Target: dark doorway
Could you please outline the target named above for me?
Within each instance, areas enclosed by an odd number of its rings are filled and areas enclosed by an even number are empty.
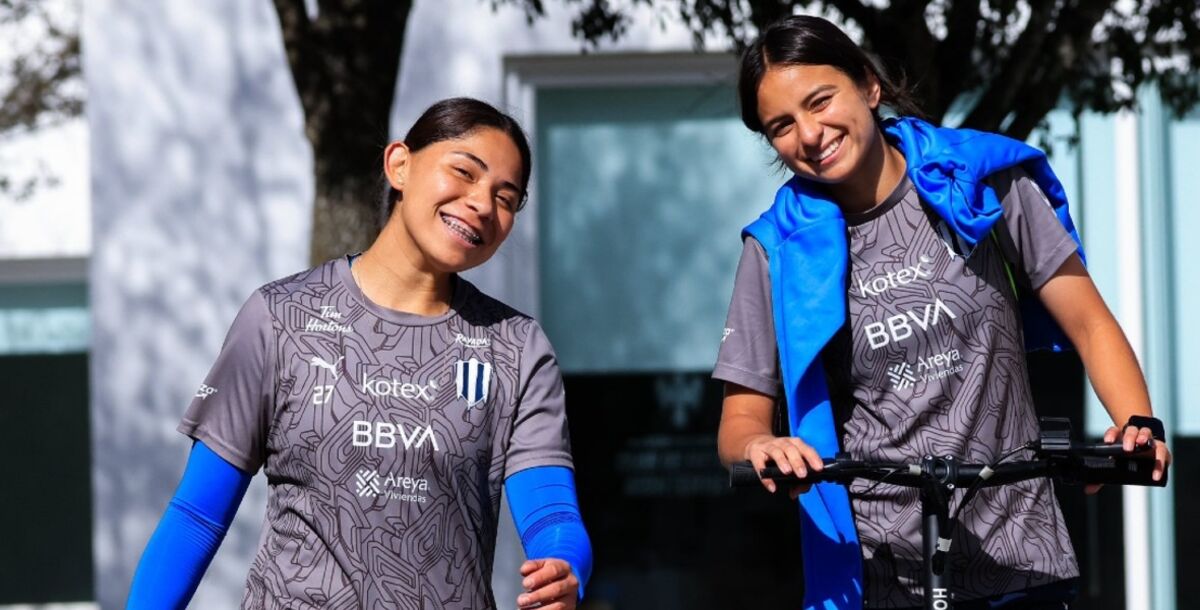
[[[0,505],[0,522],[6,525],[0,557],[0,604],[33,604],[92,600],[93,584],[88,387],[88,358],[86,354],[0,356],[0,386],[3,390],[4,405],[0,412],[0,463],[5,464],[4,491]]]

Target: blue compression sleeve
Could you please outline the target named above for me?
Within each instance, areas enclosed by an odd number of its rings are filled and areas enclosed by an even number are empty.
[[[560,466],[542,466],[519,471],[505,480],[505,490],[514,521],[527,557],[532,558],[557,558],[567,561],[579,582],[579,599],[583,597],[584,588],[591,574],[592,562],[591,544],[580,515],[572,469]]]
[[[228,463],[198,440],[193,446],[183,477],[159,524],[147,545],[134,576],[126,610],[173,608],[185,609],[230,525],[252,477]]]

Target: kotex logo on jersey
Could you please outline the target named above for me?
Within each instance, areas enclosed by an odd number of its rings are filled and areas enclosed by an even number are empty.
[[[865,280],[860,277],[856,279],[859,296],[868,296],[877,297],[882,295],[894,288],[900,287],[922,279],[928,279],[932,277],[933,268],[933,259],[926,255],[920,255],[918,263],[896,271],[890,271],[884,274]]]
[[[455,365],[455,372],[457,396],[465,400],[468,408],[472,407],[486,400],[489,395],[492,364],[472,358],[468,360],[458,360]]]
[[[433,379],[425,384],[406,382],[393,378],[378,378],[372,379],[363,373],[359,388],[362,392],[377,397],[388,397],[421,400],[428,402],[433,401],[436,397],[437,384]]]

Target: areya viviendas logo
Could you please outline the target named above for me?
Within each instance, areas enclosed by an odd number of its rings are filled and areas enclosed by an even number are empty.
[[[915,363],[903,362],[887,367],[887,376],[895,390],[902,390],[912,387],[917,383],[925,383],[942,379],[963,371],[962,357],[958,349],[951,349],[941,353],[918,359]]]
[[[361,469],[356,473],[355,482],[355,491],[358,496],[366,498],[382,497],[388,500],[423,503],[427,502],[427,494],[429,487],[427,479],[396,475],[391,473],[384,475],[373,469]]]

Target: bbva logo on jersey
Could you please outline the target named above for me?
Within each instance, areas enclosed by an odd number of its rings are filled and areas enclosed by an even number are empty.
[[[455,371],[457,395],[466,401],[468,407],[472,407],[486,400],[489,392],[492,367],[491,363],[478,361],[475,357],[468,360],[458,360],[455,365]]]

